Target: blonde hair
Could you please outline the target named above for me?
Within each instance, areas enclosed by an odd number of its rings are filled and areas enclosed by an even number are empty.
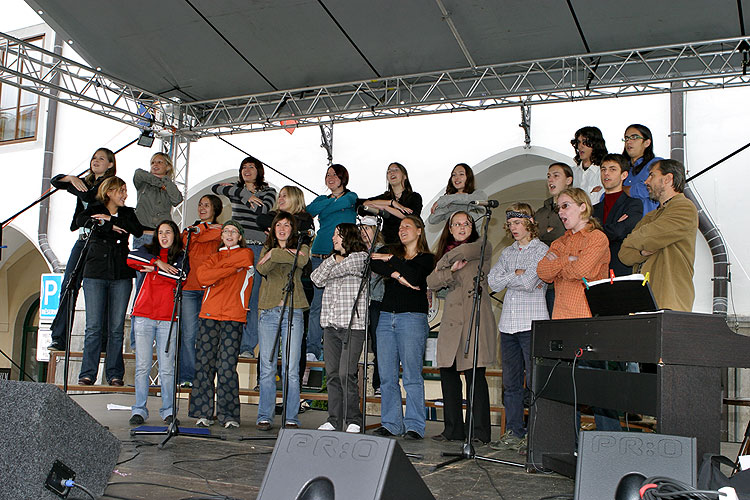
[[[125,181],[120,178],[116,176],[112,176],[105,179],[100,185],[97,192],[96,198],[102,203],[106,205],[110,200],[108,193],[110,191],[120,189],[126,185]]]
[[[579,188],[567,188],[558,195],[558,201],[560,196],[564,195],[568,197],[579,206],[583,204],[585,205],[585,210],[581,213],[581,218],[588,221],[591,226],[590,230],[597,229],[601,230],[603,229],[600,222],[593,216],[593,207],[590,199],[586,192]]]
[[[290,206],[288,212],[294,214],[305,212],[306,206],[303,193],[301,189],[295,186],[288,185],[283,187],[279,191],[279,195],[282,191],[286,191]],[[278,204],[278,196],[272,210],[277,211],[281,210]]]
[[[510,205],[506,208],[506,212],[519,212],[533,218],[531,219],[523,218],[524,225],[527,231],[529,232],[532,239],[538,238],[539,234],[538,226],[537,222],[533,219],[534,215],[534,211],[530,205],[526,203],[519,202]],[[504,226],[506,233],[510,238],[512,236],[509,225],[506,218]]]
[[[166,175],[168,178],[173,179],[174,177],[174,170],[172,161],[170,157],[166,153],[160,152],[156,152],[158,153],[153,154],[149,162],[153,161],[155,158],[160,157],[164,160],[167,166],[167,170]]]

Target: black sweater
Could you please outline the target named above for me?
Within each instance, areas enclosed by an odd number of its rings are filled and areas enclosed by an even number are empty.
[[[408,260],[393,256],[389,261],[372,260],[372,271],[385,277],[385,291],[383,300],[381,304],[381,311],[396,313],[412,312],[427,313],[428,309],[426,277],[433,271],[435,263],[433,254],[428,253],[421,253],[412,259]],[[390,276],[395,271],[399,272],[410,284],[419,287],[418,291],[403,285]]]
[[[95,223],[92,226],[91,216],[95,214],[109,214],[108,209],[102,204],[98,202],[92,204],[75,218],[79,227],[94,227],[88,246],[83,274],[84,278],[104,279],[109,280],[130,279],[135,277],[135,271],[127,265],[127,257],[129,252],[128,241],[130,234],[136,237],[143,235],[143,228],[136,216],[133,208],[124,206],[119,208],[117,215],[112,217],[111,221],[106,221],[100,226]],[[123,229],[129,234],[123,234],[113,230],[114,224]]]

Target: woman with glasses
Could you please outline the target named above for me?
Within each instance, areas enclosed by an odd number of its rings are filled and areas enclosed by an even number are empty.
[[[631,197],[640,199],[643,204],[643,215],[657,208],[659,204],[650,198],[644,182],[649,175],[651,166],[663,158],[655,156],[653,151],[652,134],[649,128],[640,124],[633,124],[627,127],[623,137],[624,147],[623,155],[629,158],[632,166],[629,174],[623,183],[623,191]]]
[[[196,426],[207,427],[214,423],[214,414],[224,428],[239,427],[240,418],[239,383],[236,369],[243,326],[247,318],[247,311],[254,273],[254,253],[247,247],[243,227],[238,221],[230,220],[223,224],[221,231],[221,246],[218,252],[207,258],[197,269],[197,281],[205,290],[201,309],[196,351],[195,375],[189,405],[189,416],[197,419]]]
[[[398,233],[401,220],[410,215],[420,216],[422,208],[422,198],[420,194],[413,191],[409,181],[407,171],[403,165],[397,162],[393,162],[388,166],[386,174],[387,190],[382,194],[362,202],[364,206],[387,211],[392,216],[384,218],[382,231],[386,244],[391,245],[400,243]]]
[[[553,242],[549,250],[537,265],[537,275],[545,282],[554,283],[555,291],[554,307],[551,318],[556,319],[591,317],[591,313],[585,296],[583,280],[590,281],[606,278],[610,257],[609,242],[599,222],[592,216],[593,208],[587,195],[579,188],[568,188],[558,195],[559,216],[566,229],[564,234]]]
[[[584,190],[594,204],[598,203],[603,193],[600,171],[602,161],[607,152],[605,141],[599,128],[591,126],[586,126],[577,130],[571,144],[574,148],[576,153],[574,158],[575,164],[573,168],[574,174],[574,180],[573,187],[578,187]]]
[[[465,439],[468,423],[464,425],[461,372],[466,380],[467,398],[471,407],[471,392],[474,345],[476,338],[474,329],[470,329],[473,312],[473,292],[482,243],[472,218],[468,212],[461,211],[453,214],[446,223],[437,245],[435,268],[427,278],[427,286],[434,291],[446,288],[448,292],[440,325],[437,348],[437,365],[440,369],[441,386],[444,404],[444,430],[432,439],[438,441],[461,441]],[[483,277],[480,316],[474,320],[479,322],[479,340],[473,411],[473,434],[475,439],[484,444],[490,442],[491,434],[489,392],[485,374],[486,367],[496,362],[496,325],[491,305],[486,278],[489,271],[492,249],[489,245],[485,251],[485,260],[482,267]],[[467,356],[465,352],[466,340],[471,339]]]
[[[472,169],[465,163],[458,163],[453,169],[444,194],[432,205],[428,221],[431,224],[439,224],[449,218],[454,213],[460,210],[470,212],[475,220],[485,213],[482,207],[469,205],[471,201],[483,200],[487,200],[487,196],[484,191],[475,189],[475,179]]]

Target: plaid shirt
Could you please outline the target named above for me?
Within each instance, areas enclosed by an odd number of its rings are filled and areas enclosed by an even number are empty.
[[[548,251],[548,246],[535,237],[525,247],[521,247],[517,241],[503,250],[498,261],[491,270],[488,276],[488,283],[491,289],[497,292],[507,288],[498,327],[501,332],[509,334],[531,330],[531,321],[536,320],[545,320],[549,319],[545,298],[545,294],[547,286],[537,275],[536,269],[539,262]],[[525,273],[518,275],[514,272],[518,269],[524,269]]]
[[[312,272],[311,279],[316,286],[325,288],[322,300],[320,319],[321,327],[348,328],[353,306],[359,290],[364,263],[367,256],[367,252],[356,252],[348,255],[342,262],[336,262],[334,255],[327,258]],[[352,330],[364,330],[365,315],[367,308],[367,290],[364,290],[357,305],[357,312],[352,323]]]
[[[548,282],[554,282],[555,290],[555,300],[552,319],[583,318],[592,316],[585,296],[582,278],[591,281],[606,278],[610,258],[609,243],[608,239],[602,231],[586,227],[574,234],[570,229],[562,236],[554,241],[549,250],[558,257],[553,260],[542,258],[536,270],[540,278]],[[576,260],[570,261],[570,256],[576,256]]]

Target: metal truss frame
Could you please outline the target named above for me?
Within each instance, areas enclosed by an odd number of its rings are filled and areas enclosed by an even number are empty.
[[[283,120],[294,119],[299,127],[331,122],[350,122],[393,117],[469,111],[503,107],[671,92],[670,82],[684,81],[684,90],[710,89],[750,85],[750,76],[746,75],[750,37],[736,38],[534,60],[362,81],[181,104],[186,114],[194,119],[191,130],[200,134],[226,134],[284,128]]]
[[[40,96],[59,101],[68,105],[142,129],[153,128],[175,131],[174,120],[179,103],[151,93],[104,74],[100,71],[4,33],[0,33],[0,53],[4,52],[6,57],[0,57],[0,84],[13,86]],[[9,59],[13,59],[13,67],[7,64]]]
[[[722,88],[750,85],[747,72],[750,37],[743,37],[542,59],[385,78],[186,103],[149,93],[86,66],[0,32],[0,49],[16,55],[22,62],[17,69],[0,66],[0,84],[7,84],[140,128],[153,127],[167,135],[180,133],[186,141],[206,136],[289,128],[288,120],[296,121],[296,127],[397,117],[479,110],[504,107],[672,92],[671,82],[683,82],[682,91]],[[56,74],[61,78],[58,86],[51,82]],[[51,90],[60,92],[56,98]]]

